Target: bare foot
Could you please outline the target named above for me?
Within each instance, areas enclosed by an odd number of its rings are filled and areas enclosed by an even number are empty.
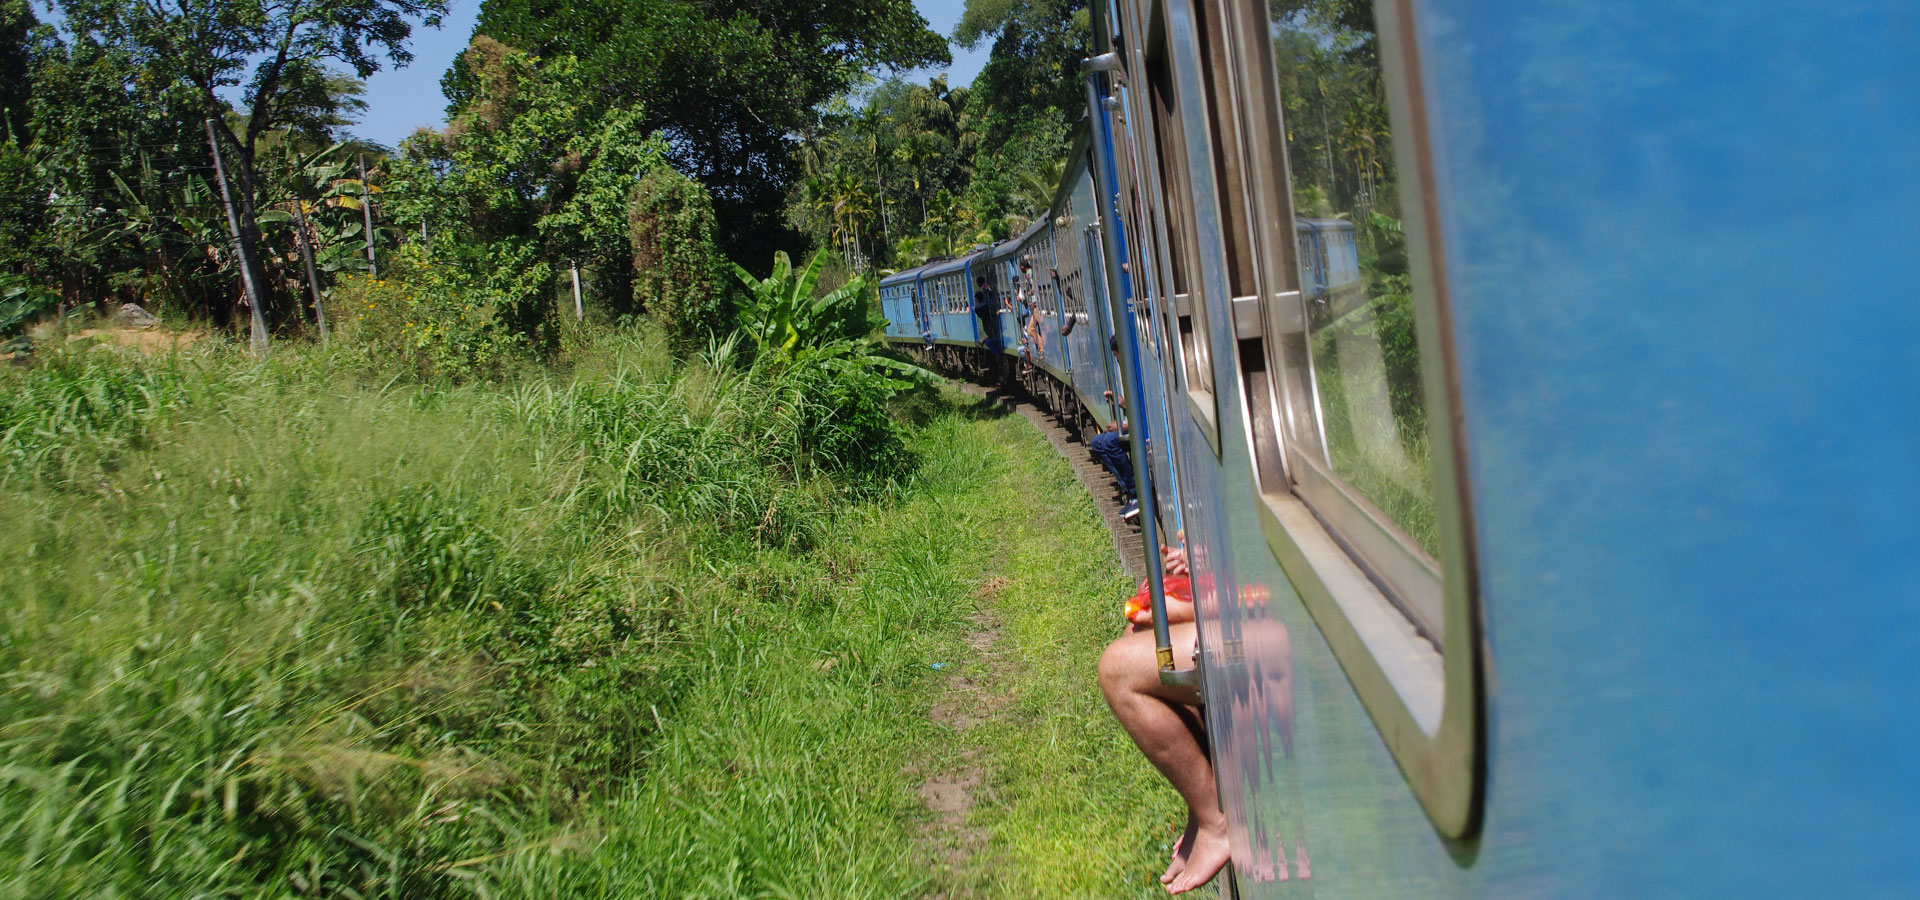
[[[1175,843],[1169,866],[1160,878],[1160,882],[1164,885],[1169,884],[1184,871],[1187,866],[1194,835],[1198,828],[1198,823],[1190,813],[1183,834]]]
[[[1230,858],[1230,849],[1224,820],[1217,823],[1202,826],[1188,843],[1190,847],[1186,867],[1166,886],[1170,894],[1181,894],[1209,883]]]

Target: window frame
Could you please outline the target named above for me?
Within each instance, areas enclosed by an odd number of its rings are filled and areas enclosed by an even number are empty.
[[[1143,114],[1138,128],[1147,136],[1141,142],[1144,176],[1164,214],[1164,227],[1155,235],[1165,249],[1162,272],[1166,305],[1172,314],[1171,343],[1179,347],[1179,359],[1186,410],[1210,444],[1216,460],[1221,456],[1219,393],[1208,324],[1213,316],[1198,268],[1206,263],[1197,244],[1203,222],[1211,226],[1200,207],[1211,213],[1212,199],[1195,197],[1187,175],[1197,158],[1211,166],[1212,154],[1193,152],[1205,142],[1206,106],[1192,77],[1198,50],[1191,45],[1194,11],[1178,0],[1153,4],[1141,60],[1144,77],[1138,86]],[[1184,15],[1187,27],[1181,28],[1174,17]]]
[[[1427,556],[1397,525],[1331,472],[1309,352],[1288,352],[1290,334],[1308,334],[1281,100],[1268,0],[1194,0],[1226,39],[1216,62],[1233,74],[1211,86],[1229,92],[1210,105],[1242,117],[1237,130],[1213,129],[1235,144],[1224,151],[1240,160],[1279,159],[1279,165],[1239,167],[1240,184],[1218,184],[1219,191],[1245,191],[1247,220],[1221,224],[1250,226],[1260,274],[1255,329],[1265,359],[1243,367],[1261,527],[1267,543],[1340,662],[1437,831],[1451,838],[1467,838],[1480,826],[1485,772],[1485,660],[1477,564],[1457,377],[1431,148],[1412,0],[1375,0],[1377,39],[1402,197],[1432,468],[1440,558],[1425,597],[1406,595]]]

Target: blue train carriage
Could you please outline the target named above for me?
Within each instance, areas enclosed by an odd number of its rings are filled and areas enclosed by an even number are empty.
[[[1016,244],[1013,240],[1002,240],[973,258],[972,268],[975,279],[985,277],[993,289],[997,304],[993,314],[998,341],[991,351],[1002,357],[1017,357],[1020,334],[1019,312],[1014,305],[1016,278],[1014,273]],[[1010,359],[996,360],[998,368],[1003,369],[1010,364]]]
[[[1067,320],[1053,248],[1052,210],[1017,239],[1019,264],[1023,266],[1019,274],[1020,288],[1030,299],[1035,318],[1034,327],[1036,341],[1031,354],[1036,365],[1063,385],[1070,382],[1070,361],[1065,338],[1060,334]]]
[[[997,244],[995,248],[994,268],[999,277],[998,285],[1002,302],[1002,324],[1005,346],[1002,351],[1010,356],[1019,357],[1026,338],[1026,326],[1028,319],[1028,284],[1020,269],[1020,253],[1022,240],[1040,226],[1036,223],[1023,232]]]
[[[1063,342],[1071,364],[1069,382],[1097,427],[1106,428],[1121,417],[1118,402],[1122,395],[1113,348],[1114,333],[1100,238],[1090,130],[1084,126],[1077,131],[1061,187],[1056,196],[1053,221],[1054,253],[1063,306],[1075,324]]]
[[[1328,315],[1339,316],[1350,312],[1367,299],[1360,266],[1356,227],[1353,222],[1342,219],[1296,217],[1296,224],[1302,295],[1306,302],[1324,307]]]
[[[906,342],[920,339],[922,330],[920,326],[921,318],[916,312],[916,281],[914,269],[883,277],[879,285],[881,314],[887,320],[882,333],[889,342]]]
[[[931,346],[934,338],[935,321],[933,299],[926,294],[919,275],[924,266],[899,271],[882,277],[879,286],[883,314],[888,320],[884,330],[887,341],[901,343],[915,343]]]
[[[1116,76],[1095,71],[1096,103],[1116,96],[1141,161],[1119,188],[1149,198],[1129,223],[1153,265],[1143,297],[1176,336],[1171,446],[1199,597],[1201,660],[1199,678],[1233,845],[1232,884],[1241,897],[1903,897],[1920,895],[1920,770],[1909,759],[1912,649],[1920,640],[1920,478],[1912,474],[1920,442],[1920,307],[1898,267],[1857,267],[1818,289],[1819,317],[1807,317],[1803,248],[1819,233],[1871,258],[1904,259],[1920,190],[1920,94],[1900,90],[1920,68],[1919,21],[1906,4],[1872,0],[1810,16],[1783,3],[1681,7],[1644,0],[1586,6],[1399,0],[1374,4],[1372,22],[1315,15],[1296,3],[1124,0],[1095,7],[1096,48],[1120,47]],[[1292,92],[1311,85],[1308,57],[1383,90],[1390,141],[1315,147],[1282,120]],[[1404,230],[1343,227],[1295,216],[1297,198],[1320,198],[1345,222],[1404,222]],[[1324,111],[1329,122],[1371,116],[1364,90]],[[1784,184],[1821,185],[1818,217]]]
[[[929,298],[933,315],[935,344],[963,347],[976,345],[978,328],[972,309],[972,293],[967,272],[967,261],[965,257],[931,263],[920,270],[919,277],[923,294]]]

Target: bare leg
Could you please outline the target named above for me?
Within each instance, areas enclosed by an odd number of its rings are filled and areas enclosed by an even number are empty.
[[[1190,689],[1164,685],[1159,682],[1153,634],[1145,629],[1125,635],[1110,644],[1100,660],[1099,673],[1102,689],[1115,716],[1140,749],[1185,800],[1189,810],[1189,832],[1180,845],[1186,860],[1174,859],[1179,870],[1166,882],[1170,893],[1181,893],[1207,884],[1230,857],[1225,817],[1218,805],[1213,770],[1181,707],[1193,707],[1198,699]],[[1195,630],[1191,622],[1173,625],[1172,642],[1183,665],[1189,665]]]
[[[1160,878],[1161,884],[1169,884],[1186,869],[1195,834],[1199,828],[1199,822],[1190,811],[1181,837],[1177,839],[1169,865]],[[1200,746],[1204,755],[1208,750],[1206,733],[1197,708],[1183,704],[1175,704],[1173,708],[1181,717],[1189,731]]]

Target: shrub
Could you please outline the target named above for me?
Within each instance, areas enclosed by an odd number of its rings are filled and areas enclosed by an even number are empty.
[[[711,199],[704,185],[664,167],[647,174],[634,189],[628,212],[634,276],[633,299],[636,306],[652,315],[662,325],[677,349],[684,350],[701,345],[707,336],[718,330],[726,318],[725,297],[717,274],[719,259],[714,246],[715,217]]]
[[[781,385],[799,413],[801,447],[809,463],[848,476],[856,487],[871,487],[902,471],[910,462],[901,428],[887,410],[892,397],[918,380],[932,379],[924,369],[886,356],[872,334],[882,323],[873,317],[873,284],[866,274],[857,275],[838,288],[817,297],[813,294],[829,252],[822,248],[803,269],[794,269],[785,253],[776,253],[771,275],[758,280],[736,264],[735,275],[749,290],[749,300],[741,312],[741,331],[755,342],[756,366]]]
[[[41,313],[55,305],[57,297],[53,292],[31,282],[24,276],[0,270],[0,352],[10,352],[16,349],[25,349],[27,345],[22,334],[28,324]]]
[[[416,259],[385,279],[346,274],[337,279],[330,301],[337,337],[362,347],[377,368],[408,374],[423,379],[445,378],[458,382],[495,378],[527,347],[526,341],[500,321],[500,304],[489,302],[491,292],[472,284],[450,267],[427,265]]]

